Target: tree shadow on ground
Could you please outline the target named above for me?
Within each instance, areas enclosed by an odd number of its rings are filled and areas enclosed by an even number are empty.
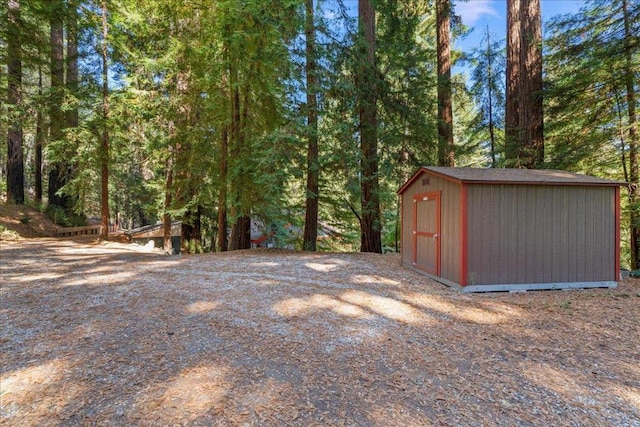
[[[2,250],[2,286],[0,347],[2,403],[1,419],[8,424],[213,425],[469,425],[514,424],[630,425],[640,417],[638,360],[640,351],[632,334],[637,325],[621,312],[638,310],[636,297],[612,299],[603,291],[483,295],[461,295],[399,266],[397,258],[356,254],[284,254],[264,252],[183,257],[133,253],[74,245],[59,247],[54,243],[37,248],[31,245]],[[573,311],[561,308],[568,299]]]

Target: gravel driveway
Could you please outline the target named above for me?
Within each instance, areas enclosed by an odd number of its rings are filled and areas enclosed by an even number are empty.
[[[368,254],[312,254],[273,250],[240,251],[235,253],[172,257],[144,252],[139,247],[116,243],[94,244],[49,239],[33,239],[14,243],[0,242],[1,289],[0,294],[0,424],[20,426],[39,425],[297,425],[415,426],[436,425],[509,425],[640,426],[640,284],[630,280],[612,290],[560,291],[463,295],[399,266],[399,256]]]

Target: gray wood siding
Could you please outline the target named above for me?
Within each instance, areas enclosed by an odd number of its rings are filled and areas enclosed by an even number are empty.
[[[606,281],[615,279],[615,189],[611,187],[496,185],[468,185],[468,284],[511,284]]]
[[[460,260],[460,185],[453,182],[424,173],[416,180],[402,193],[402,238],[401,242],[402,264],[412,267],[412,233],[413,209],[413,196],[417,194],[441,191],[441,277],[459,284]],[[429,176],[429,184],[423,185],[423,178]]]

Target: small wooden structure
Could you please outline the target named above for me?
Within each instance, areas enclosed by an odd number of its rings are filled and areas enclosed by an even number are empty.
[[[125,234],[129,239],[135,243],[142,245],[151,244],[148,242],[153,242],[153,246],[159,248],[163,248],[164,244],[164,224],[160,222],[155,224],[149,225],[126,231]],[[175,254],[180,254],[181,244],[182,222],[178,221],[173,221],[171,224],[171,231],[172,253]]]
[[[423,167],[400,188],[402,232],[402,264],[465,292],[598,287],[615,287],[620,273],[620,186],[625,183],[561,171],[539,170]]]

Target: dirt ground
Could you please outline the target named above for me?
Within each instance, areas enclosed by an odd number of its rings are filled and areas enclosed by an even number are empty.
[[[5,240],[20,240],[24,238],[51,237],[55,236],[56,232],[56,225],[43,213],[32,207],[24,205],[17,205],[2,203],[0,201],[0,225],[14,233],[0,233],[0,244]]]
[[[0,292],[0,424],[14,426],[57,425],[140,425],[299,426],[332,425],[358,426],[495,425],[640,426],[640,284],[630,279],[615,289],[462,295],[400,266],[397,255],[353,254],[305,254],[274,250],[263,250],[195,256],[165,256],[120,243],[71,242],[53,239],[27,239],[16,242],[0,242],[1,287]]]

